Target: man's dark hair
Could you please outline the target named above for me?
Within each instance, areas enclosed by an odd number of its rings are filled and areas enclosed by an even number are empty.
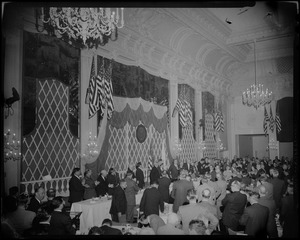
[[[16,186],[12,186],[14,187],[9,188],[9,195],[11,196],[17,194],[19,192],[19,188]]]
[[[74,176],[75,172],[79,171],[81,169],[77,167],[76,166],[73,170],[71,175]]]
[[[47,197],[52,197],[53,199],[56,195],[56,191],[52,188],[51,188],[47,190]]]
[[[110,226],[112,226],[112,220],[111,220],[107,218],[102,221],[102,225],[107,224]]]
[[[56,196],[58,197],[54,197],[51,204],[53,208],[53,209],[57,209],[63,202],[63,200],[61,196]]]
[[[95,226],[93,227],[89,230],[88,235],[103,235],[103,230],[99,227]]]
[[[27,194],[23,193],[21,194],[20,195],[18,199],[18,205],[24,205],[28,202],[29,198],[29,196]]]
[[[159,185],[159,183],[157,179],[153,180],[151,180],[153,181],[149,184],[152,185],[154,184]]]

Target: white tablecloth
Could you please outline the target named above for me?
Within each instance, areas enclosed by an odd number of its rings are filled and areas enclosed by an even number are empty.
[[[90,228],[94,226],[100,226],[102,225],[102,221],[107,218],[111,220],[111,214],[110,216],[109,212],[111,205],[111,201],[106,198],[101,198],[101,199],[93,201],[91,199],[79,202],[73,203],[71,208],[71,212],[82,212],[82,213],[80,217],[80,227],[79,232],[87,234]],[[140,204],[143,192],[139,192],[136,196],[136,204]]]

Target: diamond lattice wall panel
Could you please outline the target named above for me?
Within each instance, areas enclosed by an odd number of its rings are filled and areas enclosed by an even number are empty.
[[[70,134],[69,127],[68,109],[69,103],[68,95],[69,87],[56,80],[37,80],[37,97],[36,112],[37,120],[35,130],[28,135],[23,136],[22,143],[22,181],[29,181],[40,180],[44,176],[49,174],[53,178],[69,177],[74,167],[79,165],[79,139]]]
[[[165,147],[164,149],[166,150],[165,132],[159,133],[151,124],[147,131],[147,136],[146,140],[142,143],[138,143],[136,136],[136,128],[128,123],[123,128],[119,129],[115,128],[110,125],[108,129],[110,132],[110,137],[109,141],[110,147],[108,154],[108,158],[105,165],[105,169],[109,169],[110,167],[114,167],[118,171],[126,171],[128,164],[134,163],[134,166],[138,162],[142,163],[141,169],[149,167],[147,164],[149,156],[150,146],[152,147],[152,152],[155,159],[161,158],[162,144],[164,140]]]
[[[193,136],[193,128],[183,128],[182,131],[182,138],[181,142],[182,150],[180,154],[180,159],[185,160],[189,159],[193,161],[194,160],[196,159],[196,143]]]
[[[216,143],[214,137],[214,126],[213,128],[214,123],[214,119],[212,115],[210,114],[206,114],[205,117],[205,144],[206,148],[204,151],[203,155],[204,157],[213,158],[217,157],[216,147]]]

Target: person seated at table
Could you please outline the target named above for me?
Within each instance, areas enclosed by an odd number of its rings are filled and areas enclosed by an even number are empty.
[[[88,235],[103,235],[103,230],[102,232],[101,227],[93,226],[95,227],[93,227],[89,230]]]
[[[39,187],[35,189],[35,193],[33,197],[31,198],[28,206],[26,210],[35,212],[36,214],[40,208],[42,204],[42,200],[44,199],[45,195],[45,191],[43,187],[39,186]]]
[[[206,232],[206,227],[203,221],[202,220],[194,219],[189,222],[189,235],[209,235]]]
[[[113,195],[113,191],[114,187],[116,187],[119,182],[120,182],[119,175],[115,170],[114,168],[110,168],[107,176],[108,188],[108,195]]]
[[[33,219],[32,224],[32,228],[27,232],[25,233],[28,234],[24,237],[39,235],[48,235],[49,228],[50,224],[50,217],[53,211],[53,209],[52,200],[51,203],[48,207],[47,203],[42,205],[41,209],[38,211],[36,217]]]
[[[146,217],[143,213],[140,217],[138,227],[143,228],[147,227],[151,227],[154,231],[155,234],[157,234],[157,232],[158,228],[165,225],[165,223],[163,219],[157,215],[156,214],[152,214]]]
[[[179,216],[175,213],[170,213],[167,218],[167,224],[162,226],[158,228],[157,233],[157,235],[185,235],[184,231],[181,228],[180,220],[181,222],[181,220]]]
[[[42,203],[40,211],[41,210],[46,210],[47,212],[47,213],[51,214],[53,210],[52,207],[52,201],[55,196],[56,196],[56,192],[53,188],[49,188],[51,189],[48,189],[46,193],[47,197],[47,201],[43,203]]]
[[[19,196],[18,205],[16,210],[7,214],[7,218],[16,230],[19,235],[23,236],[24,231],[30,229],[32,226],[32,222],[36,215],[36,213],[32,211],[25,210],[25,206],[26,206],[29,200],[29,198],[27,194],[24,193]]]
[[[113,222],[125,223],[126,221],[127,199],[126,201],[126,199],[125,190],[127,186],[125,179],[122,179],[118,185],[114,188],[114,191],[112,197],[111,207],[109,213],[111,214]]]
[[[70,193],[69,198],[68,202],[69,200],[70,206],[73,203],[82,201],[85,189],[80,178],[81,173],[80,168],[77,168],[76,166],[72,172],[72,176],[69,182],[69,191]]]
[[[62,197],[58,196],[60,197],[55,197],[52,202],[53,207],[54,211],[51,215],[50,224],[48,234],[51,235],[74,235],[76,234],[76,230],[75,226],[72,225],[71,217],[62,212],[65,203]]]
[[[97,185],[95,189],[98,197],[105,196],[108,192],[108,185],[107,176],[107,172],[106,170],[102,170],[100,173],[100,174],[97,179],[97,183],[96,183]]]
[[[4,214],[15,211],[17,208],[18,204],[19,188],[16,186],[12,186],[14,187],[9,188],[9,195],[4,197],[3,200],[3,206],[2,210]]]
[[[108,219],[104,219],[102,222],[102,226],[100,228],[102,232],[102,235],[123,235],[121,230],[120,230],[116,228],[112,227],[112,220]]]
[[[92,179],[91,174],[92,176],[92,171],[91,169],[87,169],[84,174],[84,177],[82,183],[85,188],[84,192],[84,196],[83,199],[90,199],[98,196],[95,189],[96,185],[94,180]]]
[[[144,178],[144,174],[142,170],[140,168],[141,164],[142,166],[141,162],[138,162],[136,165],[136,177],[137,183],[140,189],[143,189],[145,185]]]

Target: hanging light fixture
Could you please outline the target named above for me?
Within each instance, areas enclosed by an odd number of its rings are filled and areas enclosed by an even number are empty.
[[[243,104],[248,106],[250,107],[252,106],[256,108],[256,109],[260,107],[270,103],[272,99],[272,92],[269,92],[267,88],[264,92],[263,85],[264,84],[257,84],[256,77],[256,62],[257,64],[256,55],[256,40],[254,40],[254,48],[255,68],[255,84],[250,86],[250,90],[248,87],[245,93],[245,91],[244,91],[242,96],[242,100]]]
[[[117,40],[118,35],[116,29],[124,27],[124,16],[123,12],[124,8],[116,8],[113,10],[110,8],[89,8],[59,7],[48,7],[46,8],[40,8],[36,9],[36,28],[38,32],[47,31],[49,35],[53,35],[66,41],[72,45],[76,45],[82,48],[88,47],[89,48],[98,47],[98,45],[104,46],[108,41],[109,39],[113,41]],[[41,20],[43,24],[40,24]]]

